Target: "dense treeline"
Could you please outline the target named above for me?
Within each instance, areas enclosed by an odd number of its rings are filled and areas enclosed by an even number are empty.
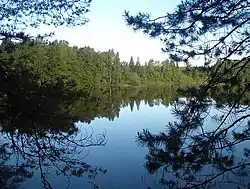
[[[228,95],[230,89],[231,99],[234,99],[249,83],[249,65],[243,61],[227,61],[222,64],[220,60],[213,66],[209,67],[179,67],[177,63],[167,60],[162,62],[151,60],[142,64],[138,57],[136,61],[131,57],[130,62],[121,61],[118,53],[111,49],[105,52],[96,52],[93,48],[87,47],[80,48],[76,47],[70,47],[67,41],[55,41],[48,43],[42,43],[38,38],[35,42],[31,41],[19,43],[15,43],[9,40],[3,40],[0,49],[0,74],[1,84],[0,86],[1,96],[6,95],[24,94],[24,98],[28,93],[37,92],[41,88],[41,96],[46,93],[53,91],[59,91],[64,93],[85,91],[89,92],[94,89],[98,89],[112,93],[113,88],[129,87],[150,88],[167,88],[171,87],[176,89],[197,86],[205,80],[208,75],[220,75],[221,77],[214,80],[220,83],[212,88],[213,97]],[[243,104],[247,104],[250,98],[246,97],[247,93],[245,94]],[[225,95],[215,95],[222,92]]]
[[[31,41],[19,43],[15,43],[7,39],[3,41],[0,47],[0,56],[1,88],[8,91],[25,90],[32,90],[32,87],[37,86],[43,88],[60,88],[66,91],[79,91],[83,89],[98,88],[106,89],[111,86],[117,86],[122,87],[131,86],[150,87],[172,85],[180,87],[184,87],[197,84],[203,80],[204,74],[200,72],[192,72],[179,67],[174,62],[166,60],[162,62],[151,60],[145,63],[141,63],[139,59],[134,60],[132,56],[129,62],[120,61],[119,53],[111,49],[105,52],[96,52],[93,48],[87,47],[80,48],[76,47],[70,47],[67,41],[57,41],[46,43],[42,43],[39,38],[35,41]]]

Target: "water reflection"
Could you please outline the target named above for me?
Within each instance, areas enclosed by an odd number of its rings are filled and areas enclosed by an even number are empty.
[[[159,104],[159,100],[154,99],[162,99],[161,102],[167,105],[175,98],[174,93],[162,95],[166,91],[171,89],[122,89],[114,88],[103,91],[96,89],[79,94],[65,94],[58,88],[51,86],[51,88],[33,88],[32,84],[29,89],[16,88],[11,86],[1,89],[0,97],[0,124],[1,136],[0,156],[1,160],[0,165],[0,188],[18,188],[19,184],[32,178],[38,173],[44,188],[53,188],[51,181],[54,175],[59,175],[64,176],[67,181],[68,187],[72,176],[80,177],[87,174],[94,188],[99,187],[93,180],[100,173],[106,173],[106,169],[93,166],[84,161],[84,157],[88,155],[89,149],[94,146],[103,146],[107,143],[105,131],[97,133],[88,128],[78,128],[76,124],[79,121],[86,123],[91,123],[94,119],[104,117],[112,120],[119,115],[120,109],[129,105],[132,112],[136,105],[138,110],[142,100],[151,106]]]
[[[173,104],[172,113],[177,120],[168,124],[166,130],[155,134],[146,129],[138,133],[137,138],[137,143],[148,148],[148,153],[146,156],[145,168],[152,174],[160,171],[162,176],[159,182],[165,187],[170,188],[217,188],[221,187],[238,188],[250,188],[250,183],[248,177],[250,162],[250,152],[248,140],[250,140],[250,115],[249,106],[245,104],[243,105],[235,103],[231,101],[226,103],[225,98],[214,96],[217,99],[224,100],[215,102],[212,98],[203,94],[195,94],[195,89],[186,92],[192,96],[178,101]],[[217,91],[216,95],[219,95]]]
[[[245,104],[228,102],[217,93],[205,95],[197,94],[195,89],[184,94],[179,92],[173,87],[168,88],[148,89],[130,89],[112,88],[105,90],[94,89],[80,94],[63,94],[57,89],[15,90],[6,91],[0,94],[0,126],[1,132],[0,141],[0,188],[13,188],[38,175],[44,188],[54,188],[52,182],[55,176],[62,176],[69,188],[72,177],[81,177],[86,175],[94,188],[109,188],[109,182],[100,187],[95,178],[106,173],[106,167],[97,167],[93,163],[88,163],[85,159],[94,146],[100,147],[108,145],[105,130],[97,133],[86,125],[98,118],[106,118],[112,122],[118,117],[123,107],[129,107],[130,111],[139,110],[142,103],[150,107],[162,105],[171,108],[175,121],[168,124],[166,129],[155,134],[146,129],[138,132],[137,143],[148,148],[145,165],[148,172],[152,174],[160,174],[159,182],[166,188],[210,188],[224,183],[235,184],[240,188],[248,188],[248,182],[238,179],[245,177],[248,172],[250,149],[249,151],[247,142],[250,138],[249,107]],[[130,163],[138,164],[141,159],[137,157],[136,151],[141,154],[132,144],[124,145],[132,141],[120,141],[125,134],[127,128],[119,129],[122,133],[116,132],[113,127],[115,137],[111,136],[115,142],[111,150],[115,151],[122,146],[127,149],[126,156]],[[123,165],[127,168],[126,158],[114,152],[105,158],[124,159]],[[103,154],[97,154],[101,156],[95,160],[102,164]],[[138,128],[130,126],[134,136]],[[79,122],[86,123],[80,127],[75,123]],[[125,171],[124,176],[130,174]],[[112,159],[110,166],[114,164]],[[129,155],[132,151],[134,156]],[[121,170],[115,169],[118,173]],[[106,153],[105,149],[101,153]],[[117,173],[112,173],[113,177]],[[115,154],[116,158],[111,156]]]
[[[86,156],[90,147],[95,146],[102,146],[106,144],[105,133],[96,134],[90,129],[85,129],[86,132],[83,132],[84,128],[79,133],[79,128],[75,124],[79,119],[73,110],[72,103],[73,96],[66,95],[60,93],[54,89],[52,94],[41,90],[36,92],[21,92],[17,94],[7,93],[2,95],[0,117],[1,140],[0,149],[0,188],[13,188],[18,187],[18,183],[22,182],[33,177],[35,173],[39,174],[44,188],[53,188],[49,180],[55,175],[63,175],[68,185],[71,177],[72,176],[80,177],[87,174],[90,179],[94,179],[97,174],[106,172],[104,168],[93,167],[84,161],[84,156]]]

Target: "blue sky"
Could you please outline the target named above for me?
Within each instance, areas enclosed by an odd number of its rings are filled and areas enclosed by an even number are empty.
[[[180,0],[112,0],[93,0],[91,4],[90,11],[86,16],[90,19],[90,22],[83,26],[70,28],[63,27],[57,28],[53,28],[43,27],[39,29],[40,34],[42,32],[54,30],[55,32],[55,38],[66,40],[72,45],[76,45],[80,47],[89,46],[98,51],[104,51],[112,48],[120,53],[121,60],[129,61],[130,56],[139,57],[142,63],[143,62],[152,58],[156,60],[163,60],[167,58],[167,54],[161,52],[162,43],[159,40],[150,38],[146,35],[140,32],[134,32],[131,28],[127,26],[122,15],[125,10],[129,10],[133,15],[140,11],[150,12],[155,17],[163,15],[167,12],[173,11],[177,4],[178,4],[182,1]],[[32,29],[31,32],[35,32]]]

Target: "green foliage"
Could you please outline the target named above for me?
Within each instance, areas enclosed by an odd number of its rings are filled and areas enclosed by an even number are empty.
[[[89,47],[80,48],[68,46],[68,42],[64,41],[56,41],[49,43],[44,43],[31,41],[19,43],[15,43],[10,40],[4,40],[0,47],[0,66],[2,81],[1,88],[1,92],[13,91],[24,90],[31,90],[35,87],[44,88],[59,88],[65,92],[73,92],[77,93],[92,88],[99,88],[106,89],[115,86],[137,86],[142,87],[158,85],[165,86],[171,85],[180,87],[195,86],[204,79],[198,75],[193,75],[181,68],[175,67],[173,63],[159,62],[151,60],[145,65],[140,64],[139,57],[135,65],[132,57],[130,63],[120,62],[119,53],[115,53],[112,49],[106,52],[95,52],[95,50]]]

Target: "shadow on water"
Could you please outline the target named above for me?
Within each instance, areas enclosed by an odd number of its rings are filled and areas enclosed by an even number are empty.
[[[161,173],[161,179],[158,181],[166,188],[187,189],[194,188],[250,188],[249,176],[250,158],[249,139],[250,141],[250,116],[249,105],[242,102],[249,102],[249,95],[246,95],[242,98],[243,93],[234,93],[234,96],[226,96],[230,93],[222,93],[218,90],[210,90],[210,94],[203,92],[203,90],[189,89],[184,92],[187,97],[176,101],[172,107],[172,113],[176,120],[166,126],[166,130],[158,133],[153,133],[146,129],[138,133],[136,141],[139,145],[145,146],[149,149],[146,158],[145,167],[150,174]],[[214,99],[218,100],[215,103]]]

